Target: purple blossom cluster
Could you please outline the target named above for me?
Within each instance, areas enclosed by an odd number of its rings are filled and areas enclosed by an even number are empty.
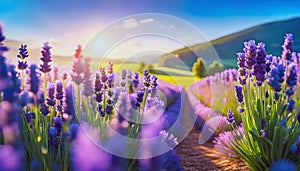
[[[245,85],[248,77],[255,76],[256,84],[257,86],[261,86],[262,84],[266,79],[266,74],[270,69],[270,60],[271,56],[266,54],[265,45],[266,44],[260,43],[256,44],[255,40],[251,40],[249,41],[244,43],[245,48],[244,48],[242,53],[237,53],[238,57],[239,77],[239,82],[241,85]]]
[[[294,45],[293,36],[290,32],[289,34],[286,34],[284,38],[285,38],[284,40],[284,44],[282,46],[283,49],[282,54],[282,59],[287,61],[291,61],[292,57],[293,47]]]
[[[47,41],[46,43],[45,41],[43,48],[42,52],[41,50],[42,56],[41,58],[40,58],[43,63],[40,66],[40,71],[44,73],[47,73],[51,71],[51,67],[50,62],[52,62],[52,59],[50,49],[52,48]]]
[[[21,45],[21,47],[19,49],[19,54],[17,56],[20,60],[18,62],[18,69],[23,70],[25,70],[28,66],[27,60],[26,62],[25,59],[29,57],[27,49],[27,45]]]
[[[82,62],[82,54],[81,56],[82,50],[82,46],[80,45],[79,44],[74,55],[74,62],[73,64],[71,78],[72,76],[72,81],[76,83],[74,84],[81,85],[79,84],[83,83],[84,79],[82,73],[83,75],[84,69],[85,68],[83,63]]]
[[[253,40],[244,43],[245,47],[243,53],[238,53],[239,79],[240,85],[235,85],[236,95],[236,99],[240,104],[242,121],[245,126],[243,131],[236,129],[236,124],[234,124],[234,115],[229,110],[227,120],[233,130],[231,135],[227,133],[233,141],[224,143],[226,138],[220,136],[215,142],[216,148],[220,151],[224,150],[226,152],[223,155],[227,153],[231,154],[229,148],[225,144],[231,144],[236,153],[247,162],[252,169],[258,170],[267,168],[271,170],[281,170],[286,169],[297,170],[294,163],[295,159],[299,157],[299,123],[300,119],[299,114],[296,121],[295,113],[298,112],[299,99],[297,90],[297,86],[299,77],[299,57],[293,50],[294,43],[292,34],[285,34],[282,55],[278,57],[266,54],[265,45],[262,43],[255,44]],[[270,144],[275,144],[278,142],[291,148],[288,150],[269,147]],[[252,156],[261,155],[262,163],[254,161]],[[271,153],[279,156],[276,158],[272,158],[264,157]],[[243,132],[246,138],[240,141],[238,136]],[[254,142],[258,143],[254,147],[248,145]],[[282,134],[277,131],[278,126],[284,133]],[[269,95],[273,92],[273,96]]]
[[[239,126],[237,129],[239,130],[237,131],[225,131],[220,134],[213,140],[215,150],[216,148],[217,150],[217,154],[218,156],[230,159],[237,159],[240,157],[236,150],[232,147],[233,142],[243,137],[244,135],[244,130],[243,126]]]
[[[92,74],[90,68],[90,63],[91,59],[89,58],[85,58],[84,68],[85,66],[84,74],[83,89],[83,95],[89,97],[87,96],[91,96],[93,93],[92,85],[91,74]]]

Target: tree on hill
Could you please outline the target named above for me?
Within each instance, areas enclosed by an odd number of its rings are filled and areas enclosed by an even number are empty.
[[[193,64],[192,71],[195,76],[199,78],[203,78],[203,77],[207,76],[207,72],[205,66],[205,62],[203,58],[198,58],[196,62]]]
[[[224,70],[223,66],[220,62],[216,61],[215,61],[209,65],[208,70],[209,75],[212,75],[218,72],[220,72]]]
[[[146,63],[142,61],[140,61],[138,65],[139,65],[139,67],[137,71],[137,72],[141,72],[140,73],[144,71],[146,66]]]

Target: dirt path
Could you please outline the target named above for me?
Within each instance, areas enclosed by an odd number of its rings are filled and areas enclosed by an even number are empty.
[[[184,167],[184,170],[189,171],[202,170],[206,171],[215,170],[225,170],[223,171],[230,170],[248,170],[244,162],[240,161],[229,161],[225,159],[215,156],[216,151],[213,147],[213,143],[209,142],[202,145],[199,145],[198,140],[199,135],[199,131],[195,129],[193,129],[185,140],[181,142],[177,148],[178,153],[182,156],[181,162]]]

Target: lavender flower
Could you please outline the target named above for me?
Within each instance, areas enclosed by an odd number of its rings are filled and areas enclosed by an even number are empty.
[[[238,158],[240,157],[236,150],[234,149],[232,145],[235,141],[241,139],[244,134],[244,130],[243,126],[240,126],[236,129],[238,130],[230,131],[225,131],[220,134],[213,140],[214,146],[214,147],[217,151],[217,155],[221,157],[228,158]]]
[[[273,60],[273,56],[271,55],[267,55],[265,59],[266,61],[266,71],[267,73],[271,71],[271,67]]]
[[[63,90],[63,86],[61,81],[57,80],[56,83],[56,92],[55,96],[57,100],[62,100],[63,98],[63,93],[64,95]]]
[[[56,129],[56,136],[58,136],[58,138],[61,134],[63,127],[63,122],[62,118],[58,116],[59,117],[54,117],[53,121],[54,125],[54,126]]]
[[[38,91],[37,96],[37,103],[40,104],[44,103],[45,102],[45,98],[44,93],[43,91]]]
[[[265,44],[261,43],[260,42],[257,46],[257,49],[256,54],[257,52],[256,58],[256,62],[253,67],[253,75],[256,76],[256,84],[260,87],[265,80],[267,78],[265,77],[266,71],[266,59],[265,61],[266,55],[265,48]]]
[[[100,68],[101,80],[103,83],[103,84],[106,84],[107,78],[108,80],[105,70],[105,68]],[[106,85],[104,85],[104,86],[105,86]]]
[[[99,113],[100,116],[103,117],[105,116],[105,114],[103,110],[102,109],[102,105],[100,104],[99,103],[96,107],[96,112]]]
[[[150,78],[151,83],[150,88],[152,92],[155,92],[157,89],[158,84],[157,83],[158,78],[154,75],[153,74]]]
[[[297,73],[297,69],[295,64],[291,63],[290,65],[289,63],[287,78],[286,82],[288,86],[288,88],[286,92],[287,96],[289,97],[294,94],[294,87],[297,83],[297,77],[298,77]]]
[[[270,72],[268,76],[268,81],[267,81],[268,83],[275,92],[280,92],[281,90],[281,84],[282,84],[284,80],[284,76],[285,68],[284,70],[284,65],[281,61],[281,63],[274,65]]]
[[[107,72],[108,74],[112,74],[113,72],[113,63],[109,61],[108,64],[107,68]]]
[[[126,79],[127,72],[126,69],[123,69],[121,73],[121,79],[124,80]]]
[[[48,135],[51,137],[53,137],[57,134],[56,129],[55,127],[50,127],[48,131]]]
[[[29,97],[29,93],[27,92],[22,92],[22,94],[20,96],[20,104],[22,108],[32,101],[31,97]]]
[[[162,142],[166,144],[170,149],[174,149],[178,144],[177,138],[175,138],[173,134],[169,133],[165,130],[159,132],[159,136],[163,137],[162,138]]]
[[[285,37],[284,44],[282,46],[283,50],[282,53],[282,59],[286,60],[287,61],[291,61],[292,57],[292,52],[294,43],[293,39],[293,35],[291,34],[286,34]]]
[[[241,85],[245,85],[246,83],[247,75],[246,64],[245,53],[237,53],[238,57],[238,61],[239,71],[238,69],[239,77],[239,82]]]
[[[243,103],[243,99],[242,86],[237,85],[235,86],[236,96],[239,103]]]
[[[100,92],[102,90],[102,86],[103,86],[100,79],[100,74],[98,73],[96,73],[95,81],[94,90],[95,94],[96,92]]]
[[[57,100],[56,110],[61,114],[63,113],[63,99],[64,95],[62,82],[59,80],[57,80],[56,83],[56,92],[55,96]]]
[[[228,115],[227,113],[228,117],[227,118],[228,124],[232,124],[236,122],[235,121],[234,115],[229,109],[228,111]]]
[[[131,82],[132,78],[132,72],[133,71],[129,70],[127,72],[127,78],[128,82]]]
[[[42,56],[41,58],[40,58],[43,63],[43,64],[40,65],[40,71],[44,73],[47,73],[51,71],[51,67],[49,63],[52,62],[50,49],[53,47],[49,46],[49,43],[47,42],[45,42],[43,48],[42,52],[41,50]]]
[[[55,101],[55,85],[52,83],[48,83],[47,88],[47,96],[48,98],[46,99],[47,103],[47,105],[51,106],[55,106],[56,102]]]
[[[65,98],[64,109],[64,113],[67,113],[68,115],[75,116],[75,110],[74,101],[73,92],[73,88],[72,84],[69,84],[65,89]]]
[[[44,103],[42,103],[40,107],[40,112],[41,110],[42,115],[47,116],[50,112],[48,106]]]
[[[141,102],[142,103],[144,95],[145,92],[141,89],[142,90],[140,90],[137,92],[136,103],[135,102],[136,107],[140,107]]]
[[[112,99],[108,99],[107,102],[106,108],[105,109],[105,113],[109,115],[113,114],[114,102]]]
[[[27,49],[27,45],[21,45],[21,47],[19,49],[19,54],[16,56],[22,60],[18,61],[18,69],[23,70],[25,70],[28,66],[27,61],[23,61],[28,57],[29,57]]]
[[[94,93],[96,94],[96,98],[95,98],[98,103],[102,102],[103,98],[103,91],[98,92]]]
[[[27,123],[31,123],[33,119],[35,119],[36,114],[33,112],[25,112],[24,115],[27,122]]]
[[[291,112],[294,110],[295,105],[295,101],[292,99],[290,99],[287,104],[287,109],[290,113]]]
[[[77,135],[78,127],[79,129],[79,124],[75,123],[72,123],[70,126],[70,127],[69,131],[65,132],[64,133],[63,135],[65,139],[69,142],[71,142],[76,139]]]
[[[126,69],[123,69],[121,73],[121,76],[120,87],[122,87],[122,91],[124,92],[125,91],[126,81],[126,77],[127,73]]]
[[[144,70],[144,79],[143,83],[145,87],[149,87],[150,85],[150,78],[149,71],[148,70]]]
[[[74,62],[72,68],[73,73],[72,74],[71,73],[72,81],[76,83],[74,84],[80,85],[84,80],[83,76],[82,75],[83,71],[84,73],[84,66],[81,60],[82,56],[81,55],[82,49],[81,45],[78,45],[77,50],[76,48],[76,52],[74,56]]]
[[[37,71],[38,68],[37,67],[35,64],[32,65],[28,68],[30,69],[29,78],[28,82],[30,86],[30,90],[32,93],[37,94],[38,90],[39,90],[39,86],[40,82]]]
[[[137,73],[136,72],[132,81],[133,87],[136,88],[139,86],[139,74]]]
[[[101,81],[101,75],[98,73],[96,73],[95,83],[94,92],[95,90],[95,95],[96,95],[95,99],[98,103],[96,109],[97,113],[99,113],[101,117],[104,117],[104,111],[102,109],[102,105],[100,104],[102,101],[103,93],[102,89],[103,85]]]
[[[277,69],[278,68],[280,80],[278,81],[281,83],[285,82],[284,81],[285,71],[286,65],[281,61],[277,64],[276,65]]]
[[[245,53],[237,53],[238,57],[238,63],[237,63],[239,68],[246,68],[246,67],[245,63],[246,65]]]
[[[85,58],[85,62],[84,66],[85,66],[84,76],[83,87],[84,87],[83,91],[83,95],[87,96],[91,96],[93,93],[92,86],[92,82],[90,78],[92,73],[91,72],[90,67],[90,63],[91,59],[89,58]]]
[[[49,139],[50,143],[54,148],[55,151],[59,150],[58,149],[59,142],[57,136],[56,137],[57,133],[57,129],[54,127],[50,127],[48,130]]]
[[[254,40],[250,40],[250,41],[244,43],[245,49],[244,47],[245,57],[245,66],[247,69],[252,70],[252,67],[255,65],[256,61],[256,45]]]
[[[112,74],[108,74],[107,77],[108,80],[107,81],[108,87],[111,88],[115,85],[113,84],[114,78],[114,73],[110,73]]]

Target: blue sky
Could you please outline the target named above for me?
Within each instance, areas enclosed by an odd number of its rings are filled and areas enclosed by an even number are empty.
[[[206,0],[131,0],[61,0],[0,0],[0,19],[4,24],[4,30],[8,38],[20,40],[31,40],[39,43],[43,41],[55,41],[68,46],[73,46],[78,43],[86,43],[90,37],[106,25],[120,18],[139,13],[162,13],[172,15],[181,18],[194,25],[204,33],[206,37],[210,40],[256,25],[267,22],[297,17],[300,17],[300,1],[264,0],[257,1],[223,0],[218,1]]]

